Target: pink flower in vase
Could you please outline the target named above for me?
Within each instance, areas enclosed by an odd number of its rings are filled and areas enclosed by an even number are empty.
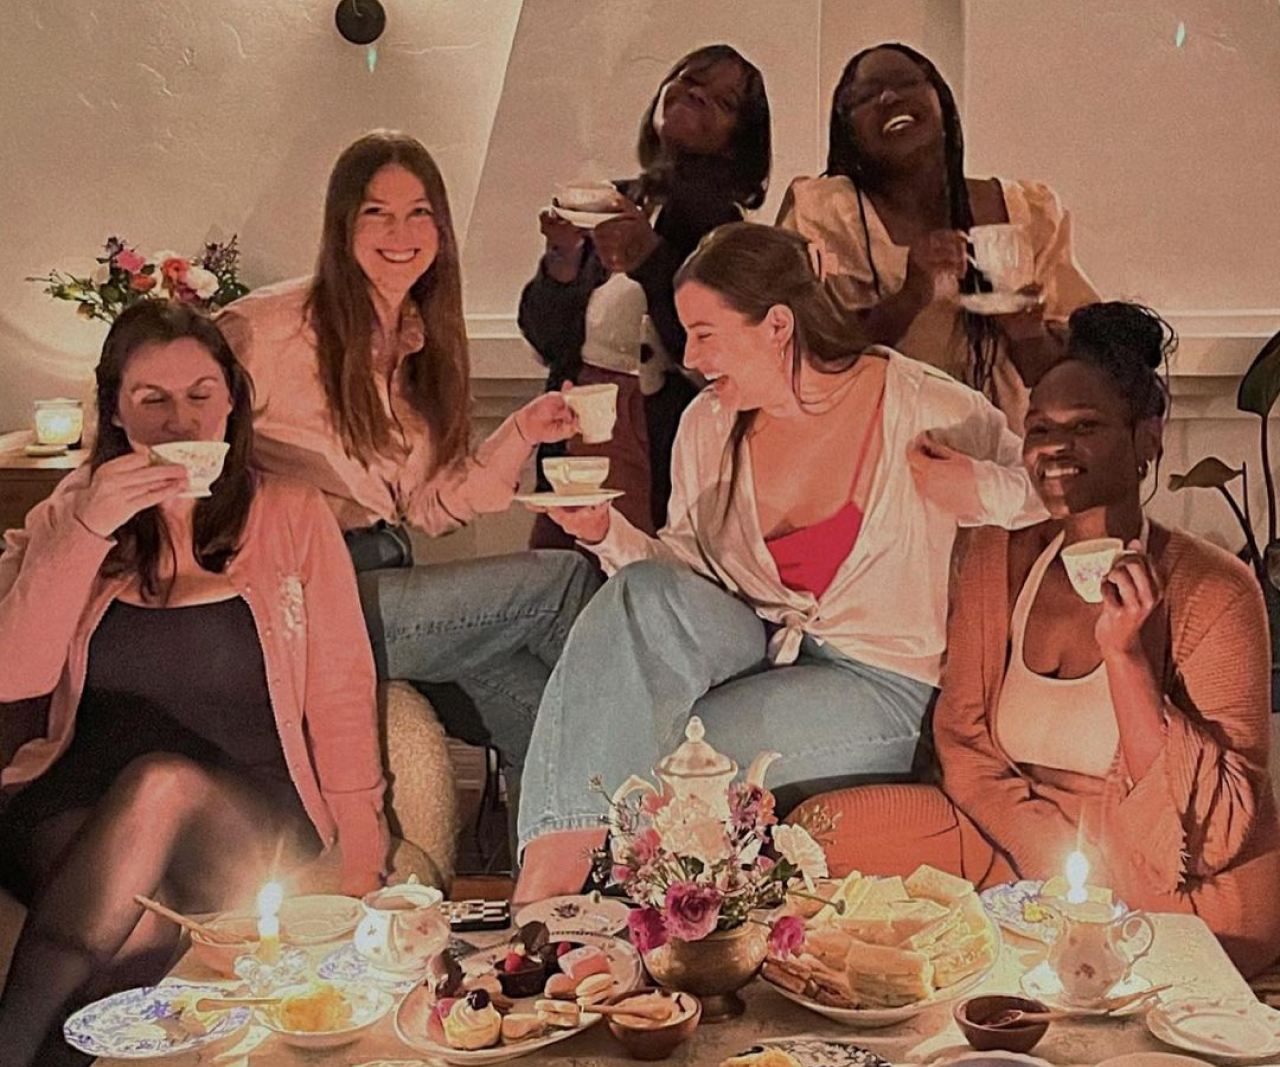
[[[656,909],[647,907],[632,910],[628,916],[627,924],[630,940],[637,950],[643,954],[660,947],[668,941],[668,934],[663,918]]]
[[[115,256],[114,262],[117,267],[132,274],[137,274],[146,263],[145,258],[132,249],[125,248]]]
[[[170,256],[161,260],[159,264],[160,270],[167,282],[172,285],[184,282],[190,266],[188,259],[177,256]]]
[[[671,800],[671,796],[665,793],[648,793],[641,799],[640,808],[642,812],[651,816],[654,815],[669,804]]]
[[[614,881],[620,883],[625,883],[633,877],[634,872],[630,867],[620,864],[616,864],[612,866],[611,875]]]
[[[798,916],[786,916],[776,921],[771,928],[768,940],[769,955],[782,959],[799,953],[803,946],[805,934],[803,921]]]
[[[634,837],[632,844],[632,850],[638,865],[644,865],[651,861],[657,854],[661,846],[661,838],[655,829],[649,828]]]
[[[715,888],[686,882],[672,884],[667,890],[664,902],[667,912],[666,923],[667,933],[686,942],[700,940],[709,935],[715,928],[719,919],[722,896]]]
[[[130,288],[138,292],[149,292],[156,286],[156,279],[154,275],[142,274],[134,274],[130,281]]]

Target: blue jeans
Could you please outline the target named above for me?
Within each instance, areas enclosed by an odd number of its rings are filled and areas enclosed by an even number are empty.
[[[745,768],[760,750],[781,752],[765,780],[784,806],[829,788],[908,776],[932,685],[856,661],[806,636],[796,665],[771,669],[766,656],[769,629],[749,605],[683,566],[649,561],[629,565],[609,580],[579,617],[546,688],[536,722],[523,781],[519,823],[520,847],[545,832],[599,826],[607,807],[604,798],[589,789],[589,778],[598,774],[610,793],[632,773],[650,776],[653,765],[681,742],[690,713],[702,717],[708,741]]]
[[[514,774],[520,774],[544,687],[575,619],[600,584],[596,570],[577,552],[530,552],[468,561],[368,570],[358,574],[360,596],[380,678],[420,683],[456,683],[473,700],[479,723],[455,723],[441,713],[447,731],[466,740],[490,743],[499,749]]]

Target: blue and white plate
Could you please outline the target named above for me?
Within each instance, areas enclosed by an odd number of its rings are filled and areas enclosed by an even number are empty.
[[[395,993],[405,993],[421,981],[426,972],[392,972],[374,967],[356,949],[354,943],[349,942],[329,953],[317,968],[317,975],[327,980],[356,985],[371,984]]]
[[[1053,943],[1057,937],[1058,925],[1052,916],[1047,914],[1043,919],[1034,920],[1027,917],[1026,905],[1040,906],[1044,882],[1039,880],[1022,880],[993,886],[981,892],[980,897],[986,911],[1000,926],[1021,936],[1047,944]],[[1129,909],[1124,903],[1116,901],[1114,906],[1117,916],[1127,913]]]
[[[157,986],[136,988],[120,992],[82,1008],[64,1023],[64,1038],[70,1045],[93,1056],[126,1059],[141,1059],[179,1054],[194,1050],[234,1034],[249,1022],[250,1009],[242,1007],[203,1016],[209,1020],[209,1030],[203,1034],[185,1034],[175,1026],[164,1027],[158,1020],[175,1015],[184,1002],[199,997],[223,997],[228,992],[225,985],[167,982]]]
[[[765,1040],[739,1054],[744,1056],[763,1052],[767,1049],[777,1049],[790,1055],[804,1067],[890,1067],[889,1063],[874,1053],[851,1042],[834,1039],[802,1038],[786,1038]]]

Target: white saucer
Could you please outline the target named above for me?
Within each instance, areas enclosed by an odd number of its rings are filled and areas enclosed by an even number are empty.
[[[1238,998],[1214,999],[1181,997],[1153,1006],[1147,1017],[1147,1027],[1154,1037],[1168,1045],[1225,1062],[1273,1058],[1280,1054],[1280,1012],[1252,999]]]
[[[625,929],[631,909],[618,898],[602,897],[596,894],[557,896],[535,902],[521,909],[516,916],[516,925],[521,926],[534,921],[542,921],[552,934],[579,931],[610,935]]]
[[[623,495],[623,490],[609,489],[600,489],[578,493],[537,492],[528,494],[519,494],[514,497],[515,501],[522,504],[539,507],[566,507],[571,508],[592,506],[610,501]]]
[[[1125,1054],[1102,1061],[1095,1067],[1207,1067],[1206,1061],[1166,1052],[1140,1052]]]
[[[971,313],[984,316],[991,315],[1011,314],[1031,309],[1040,302],[1040,298],[1034,295],[1016,292],[991,292],[987,293],[967,293],[959,295],[958,300],[962,308]]]
[[[621,216],[621,212],[600,212],[575,210],[554,205],[548,209],[565,221],[581,229],[592,229],[598,225]]]
[[[24,446],[23,451],[28,457],[51,457],[65,455],[69,450],[68,445],[31,443]]]
[[[1023,975],[1020,985],[1026,995],[1043,1003],[1053,1010],[1066,1010],[1085,1015],[1108,1015],[1106,1008],[1071,1002],[1064,997],[1061,982],[1047,960]],[[1107,997],[1116,997],[1139,993],[1152,987],[1152,981],[1138,974],[1132,973],[1107,992]],[[1139,1000],[1111,1014],[1117,1016],[1134,1013],[1141,1008],[1143,1001]]]

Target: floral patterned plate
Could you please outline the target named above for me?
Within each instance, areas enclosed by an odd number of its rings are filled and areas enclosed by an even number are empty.
[[[769,1049],[775,1049],[793,1056],[803,1067],[890,1067],[889,1063],[876,1054],[853,1043],[836,1039],[800,1038],[786,1038],[765,1040],[739,1054],[743,1056],[761,1053]]]
[[[626,927],[630,909],[623,901],[594,894],[553,897],[528,905],[516,915],[516,926],[522,926],[533,921],[542,921],[552,934],[580,931],[608,935],[616,934]]]
[[[1023,880],[990,887],[980,893],[980,898],[987,912],[1000,926],[1013,933],[1046,944],[1052,944],[1057,935],[1057,925],[1050,914],[1046,913],[1042,918],[1036,917],[1044,882],[1037,880]],[[1128,912],[1128,906],[1116,901],[1117,916]]]
[[[356,950],[354,943],[348,942],[328,954],[321,962],[317,970],[319,977],[333,981],[358,985],[371,984],[395,993],[405,993],[422,979],[425,972],[394,972],[376,968]],[[475,951],[475,946],[459,938],[450,938],[448,951],[459,958]]]
[[[197,996],[221,997],[227,994],[226,985],[166,982],[159,985],[125,990],[82,1008],[66,1020],[63,1031],[65,1040],[76,1049],[98,1057],[137,1059],[176,1055],[197,1049],[235,1033],[249,1022],[249,1008],[234,1008],[210,1016],[207,1033],[186,1035],[176,1026],[162,1026],[159,1020],[175,1015],[182,1001]]]
[[[1147,1014],[1146,1023],[1153,1036],[1171,1046],[1226,1062],[1271,1058],[1280,1055],[1280,1013],[1256,1000],[1239,998],[1206,999],[1184,997],[1155,1005]]]

